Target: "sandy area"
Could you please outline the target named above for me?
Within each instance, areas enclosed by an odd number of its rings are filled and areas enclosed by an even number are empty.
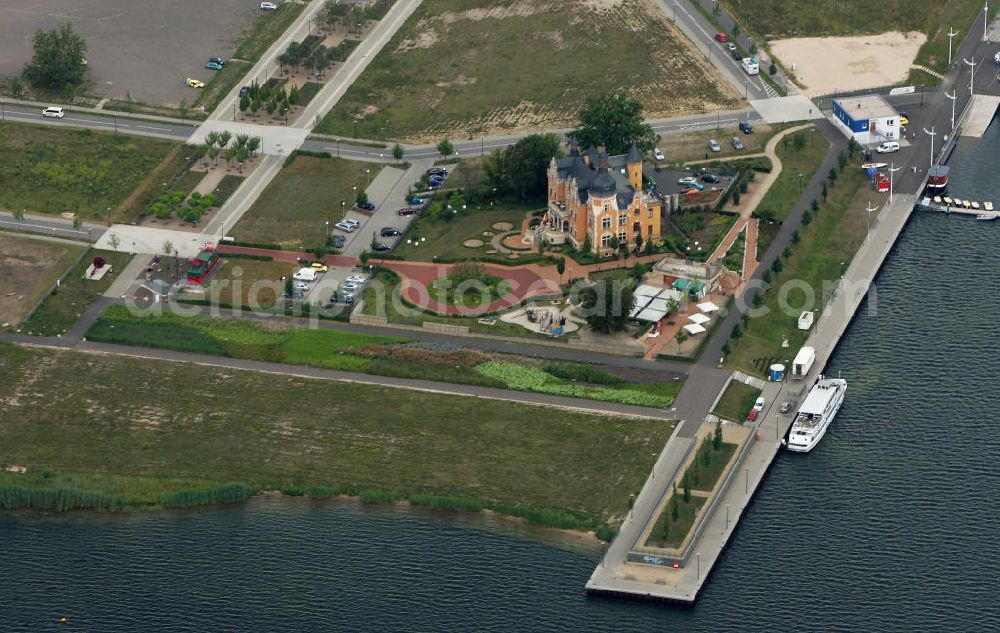
[[[905,33],[889,32],[877,35],[850,37],[815,37],[774,40],[769,43],[772,52],[805,88],[804,93],[811,95],[829,94],[833,92],[855,90],[895,84],[904,80],[919,49],[926,42],[926,36],[918,32]]]

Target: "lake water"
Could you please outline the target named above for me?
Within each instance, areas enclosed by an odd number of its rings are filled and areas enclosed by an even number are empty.
[[[0,631],[737,631],[975,631],[996,630],[1000,611],[995,594],[1000,552],[996,491],[1000,489],[998,419],[1000,352],[998,317],[1000,224],[917,212],[877,281],[877,317],[861,313],[830,363],[830,371],[849,379],[847,402],[820,446],[809,455],[780,455],[694,609],[589,597],[582,590],[599,554],[592,546],[546,543],[547,534],[490,517],[263,497],[241,507],[122,517],[85,515],[53,517],[0,514]],[[996,152],[990,152],[993,170],[978,166],[984,159],[966,143],[953,158],[952,190],[958,195],[1000,201],[997,179]],[[995,124],[979,146],[998,142]]]

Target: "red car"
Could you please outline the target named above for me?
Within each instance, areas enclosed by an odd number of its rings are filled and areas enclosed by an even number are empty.
[[[398,216],[408,216],[416,214],[418,211],[410,207],[405,207],[398,210]]]
[[[719,32],[714,35],[714,38],[717,42],[724,43],[728,42],[728,38],[726,34],[721,32]]]
[[[758,416],[758,409],[754,408],[749,413],[747,419],[747,421],[751,422],[755,422]]]

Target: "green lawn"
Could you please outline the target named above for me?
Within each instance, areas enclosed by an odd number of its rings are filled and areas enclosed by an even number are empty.
[[[55,293],[50,294],[30,318],[23,323],[21,328],[23,332],[39,336],[54,336],[64,334],[83,314],[89,305],[106,291],[132,258],[131,254],[91,249],[73,268]],[[112,266],[112,271],[97,281],[88,280],[83,277],[95,256],[100,256]]]
[[[746,419],[757,398],[760,396],[761,390],[749,385],[734,380],[729,382],[727,387],[712,413],[731,421],[741,423]]]
[[[678,516],[676,520],[672,516],[671,504],[672,500],[668,500],[667,506],[660,514],[645,544],[647,547],[675,548],[679,547],[686,537],[696,519],[696,515],[708,500],[704,497],[692,496],[690,502],[684,502],[681,491],[678,491]],[[667,522],[667,530],[664,534],[664,522]]]
[[[43,298],[48,290],[86,249],[76,244],[59,242],[8,233],[0,233],[0,328],[21,329],[22,321]]]
[[[785,363],[804,342],[809,333],[796,328],[799,311],[807,309],[822,309],[834,284],[863,241],[867,227],[866,198],[858,193],[868,185],[863,170],[848,166],[833,186],[829,185],[829,197],[812,223],[801,229],[801,243],[794,247],[782,270],[773,283],[778,287],[787,280],[794,280],[800,285],[804,282],[815,296],[815,303],[807,304],[805,292],[801,288],[788,291],[786,311],[780,309],[777,288],[765,292],[763,306],[768,309],[767,314],[750,320],[741,337],[728,341],[733,351],[726,357],[725,366],[763,376],[771,364],[777,362]],[[789,346],[782,348],[782,341],[787,338]]]
[[[214,303],[227,306],[244,306],[254,308],[273,308],[277,299],[284,291],[284,283],[280,278],[294,273],[298,266],[287,262],[266,261],[238,258],[224,258],[217,271],[212,277],[207,290]]]
[[[356,119],[358,137],[418,141],[466,138],[522,127],[565,127],[573,124],[586,96],[606,91],[620,92],[642,101],[650,118],[736,106],[739,96],[720,80],[701,55],[693,53],[684,36],[650,4],[635,0],[607,4],[578,0],[527,0],[486,5],[479,0],[425,0],[315,131],[352,136]]]
[[[370,178],[375,179],[379,169],[377,165],[339,159],[299,155],[284,167],[233,229],[231,233],[238,241],[262,243],[277,243],[285,249],[308,249],[323,245],[334,224],[343,218],[341,202],[346,202],[346,208],[350,210],[355,198],[354,186],[360,191],[367,187],[369,176],[364,170],[371,170]]]
[[[665,408],[671,405],[679,388],[675,383],[663,383],[656,380],[643,380],[641,385],[622,380],[610,386],[605,382],[563,377],[568,366],[582,371],[589,366],[562,362],[562,373],[547,371],[538,360],[525,357],[501,357],[471,350],[430,347],[403,339],[359,334],[352,331],[326,328],[312,329],[290,326],[286,322],[182,316],[169,313],[159,316],[132,315],[123,305],[110,307],[86,333],[89,340],[274,362],[281,362],[372,374],[547,393],[634,405]]]
[[[450,221],[446,211],[439,220],[424,215],[418,218],[411,224],[404,240],[395,249],[393,254],[409,260],[431,261],[436,257],[459,259],[486,256],[486,251],[492,249],[489,243],[492,235],[506,233],[492,228],[493,223],[504,222],[511,224],[518,230],[529,210],[527,207],[503,207],[474,210],[452,215]],[[462,245],[468,239],[476,239],[482,242],[482,246],[471,248]],[[493,257],[503,257],[503,255],[489,255]]]
[[[873,11],[871,5],[861,0],[844,0],[834,3],[811,0],[723,0],[747,29],[759,37],[794,37],[868,34],[889,31],[918,31],[928,35],[928,41],[918,53],[916,62],[942,70],[947,63],[949,28],[953,28],[964,34],[975,18],[982,20],[983,0],[926,0],[918,4],[905,0],[886,0]],[[990,6],[991,13],[996,14],[996,4]]]
[[[2,343],[0,347],[0,371],[10,378],[0,382],[0,463],[27,466],[29,474],[0,473],[0,505],[19,496],[24,506],[42,490],[92,491],[108,498],[104,507],[179,505],[245,496],[235,490],[229,495],[195,494],[210,487],[234,483],[256,490],[361,494],[363,499],[413,498],[415,502],[436,506],[492,507],[500,511],[568,528],[595,529],[602,521],[616,522],[627,510],[628,493],[640,490],[657,454],[672,433],[673,423],[612,418],[489,400],[156,361],[55,350],[31,350]],[[420,495],[440,495],[448,498],[436,500]]]
[[[775,182],[762,199],[755,213],[759,217],[780,222],[784,221],[801,195],[803,189],[810,181],[816,170],[822,163],[830,147],[829,140],[812,127],[787,136],[777,145],[776,152],[782,163],[782,170]]]
[[[0,127],[0,208],[17,209],[53,214],[73,212],[87,219],[107,220],[107,208],[117,208],[177,144],[169,141],[150,138],[28,124],[2,123]]]

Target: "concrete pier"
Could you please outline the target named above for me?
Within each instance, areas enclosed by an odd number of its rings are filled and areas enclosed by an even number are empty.
[[[1000,104],[1000,97],[989,95],[977,94],[973,95],[967,118],[961,129],[961,135],[970,137],[981,138],[989,125],[993,119]]]

